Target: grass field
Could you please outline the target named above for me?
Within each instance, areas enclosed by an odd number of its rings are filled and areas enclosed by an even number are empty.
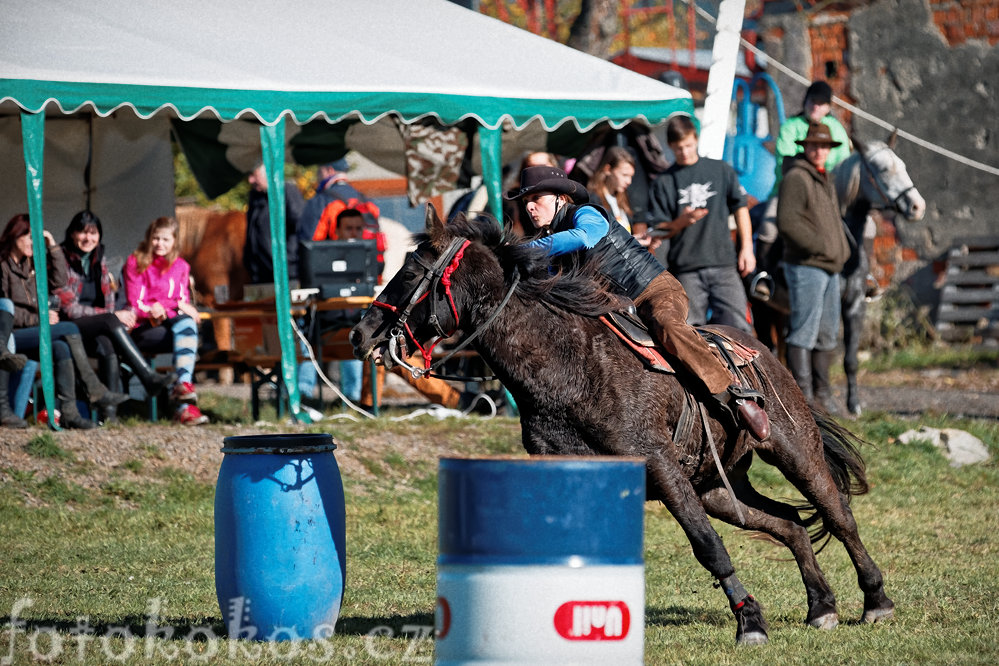
[[[425,663],[431,661],[437,526],[436,448],[428,446],[425,458],[388,454],[363,460],[364,473],[343,476],[347,500],[348,570],[347,591],[336,635],[327,642],[275,643],[226,642],[214,590],[213,485],[177,469],[143,465],[144,457],[157,455],[150,447],[136,449],[128,480],[113,477],[98,488],[85,488],[54,475],[43,477],[5,468],[0,503],[0,663],[139,664]],[[646,577],[645,656],[647,664],[992,664],[999,661],[999,510],[999,425],[985,422],[956,422],[933,416],[925,425],[965,428],[986,442],[994,459],[985,464],[953,469],[929,443],[899,444],[896,437],[916,424],[872,413],[853,427],[874,445],[864,448],[872,491],[854,501],[854,512],[867,546],[885,574],[888,592],[896,604],[896,618],[875,626],[854,624],[863,609],[854,571],[839,542],[832,542],[818,557],[839,599],[841,626],[830,633],[804,627],[805,593],[788,552],[750,534],[718,525],[744,584],[763,603],[770,625],[770,645],[738,649],[734,644],[735,624],[722,594],[695,560],[680,529],[661,505],[646,505]],[[448,442],[451,449],[469,454],[521,453],[518,422],[504,418],[486,422],[380,421],[331,426],[336,439],[359,444],[376,434],[403,441]],[[770,495],[793,498],[794,494],[765,464],[754,465],[756,486]],[[28,445],[28,454],[78,465],[54,438],[38,437]]]

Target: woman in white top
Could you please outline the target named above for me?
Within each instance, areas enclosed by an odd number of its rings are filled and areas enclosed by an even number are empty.
[[[630,186],[635,173],[635,159],[627,149],[619,146],[613,146],[606,149],[600,164],[585,187],[591,194],[591,201],[602,206],[629,232],[633,231],[630,219],[632,212],[627,195],[627,188]]]

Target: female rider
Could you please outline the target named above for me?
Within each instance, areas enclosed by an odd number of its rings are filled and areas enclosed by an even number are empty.
[[[769,436],[769,422],[759,393],[733,383],[731,374],[693,327],[686,323],[687,297],[680,283],[622,226],[609,220],[606,211],[588,203],[590,195],[581,184],[569,179],[563,170],[553,167],[528,167],[521,172],[520,188],[506,193],[507,200],[523,199],[532,221],[545,235],[529,244],[545,250],[550,257],[574,260],[581,264],[594,255],[600,258],[600,272],[609,280],[613,288],[633,300],[639,315],[659,342],[702,383],[730,424],[744,427],[761,442]]]

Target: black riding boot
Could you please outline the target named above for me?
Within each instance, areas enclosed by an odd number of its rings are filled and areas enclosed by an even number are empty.
[[[10,376],[8,371],[0,369],[0,425],[10,428],[21,429],[28,427],[28,423],[19,417],[13,412],[8,395],[8,391]]]
[[[24,368],[27,361],[27,357],[20,354],[11,353],[8,349],[8,342],[12,332],[14,319],[12,314],[4,310],[0,310],[0,370],[8,372],[15,372]]]
[[[176,372],[160,373],[151,367],[127,331],[122,327],[114,327],[111,332],[111,339],[121,360],[129,366],[143,385],[148,395],[155,396],[174,384],[177,380]]]
[[[812,349],[811,356],[811,362],[814,402],[816,406],[821,408],[832,415],[839,415],[841,412],[833,396],[829,377],[831,367],[836,350],[821,351]]]
[[[85,386],[89,402],[100,408],[119,405],[129,399],[128,395],[109,390],[99,379],[91,366],[80,335],[64,335],[64,339],[69,347],[73,361]]]
[[[786,352],[786,357],[788,368],[790,371],[809,405],[813,403],[812,366],[811,358],[812,350],[792,345],[787,345]]]
[[[65,359],[56,362],[54,367],[55,373],[56,395],[61,413],[60,424],[64,427],[78,429],[93,429],[97,426],[90,420],[83,418],[79,412],[76,404],[75,391],[76,376],[74,370],[74,361],[70,359]]]
[[[99,355],[97,358],[99,376],[110,391],[123,394],[120,367],[118,357],[113,353],[105,355]],[[103,406],[99,408],[99,419],[102,424],[114,423],[118,422],[117,413],[117,405],[113,404]]]

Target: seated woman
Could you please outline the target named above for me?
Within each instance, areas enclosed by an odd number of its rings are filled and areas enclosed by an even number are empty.
[[[104,383],[115,391],[122,391],[119,358],[125,362],[143,385],[150,396],[156,396],[177,381],[176,373],[163,374],[156,372],[144,357],[128,333],[136,324],[136,314],[131,309],[115,310],[116,281],[105,264],[101,220],[90,211],[81,211],[74,216],[66,230],[62,247],[68,266],[68,276],[66,286],[58,291],[60,312],[63,320],[70,320],[80,329],[88,355],[97,359],[99,375]],[[115,422],[117,408],[112,404],[101,409],[101,422]]]
[[[14,340],[12,334],[14,318],[14,304],[10,299],[0,297],[0,426],[21,429],[26,428],[28,425],[12,406],[12,402],[8,394],[11,383],[11,375],[25,369],[28,359],[23,355],[14,353]]]
[[[41,309],[35,283],[33,249],[28,214],[18,214],[9,221],[0,238],[0,292],[14,303],[14,338],[17,349],[30,357],[37,358],[40,342],[39,320]],[[77,372],[85,386],[90,403],[99,408],[120,404],[128,399],[127,395],[111,391],[98,379],[89,363],[78,328],[70,322],[59,322],[57,311],[46,309],[51,331],[57,397],[61,414],[60,424],[69,428],[88,429],[96,427],[92,421],[83,418],[78,411],[75,394]],[[62,250],[48,231],[43,231],[47,248],[49,291],[61,288],[65,285],[67,272]]]
[[[125,293],[138,322],[131,336],[142,350],[157,350],[167,343],[172,345],[174,365],[178,378],[169,395],[178,404],[174,419],[183,425],[201,425],[209,420],[196,406],[197,396],[193,383],[193,374],[198,343],[197,310],[190,302],[189,280],[190,266],[180,255],[177,241],[179,226],[175,218],[161,217],[151,223],[137,249],[127,260],[124,270]]]

